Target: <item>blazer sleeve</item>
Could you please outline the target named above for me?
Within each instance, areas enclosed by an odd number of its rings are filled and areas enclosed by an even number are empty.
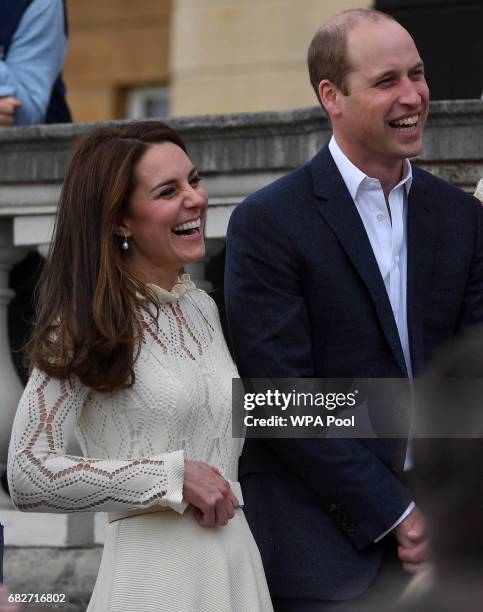
[[[286,224],[274,221],[274,209],[267,210],[256,196],[252,196],[232,212],[227,234],[227,252],[225,274],[225,288],[226,310],[235,359],[242,377],[273,377],[284,378],[315,377],[315,370],[312,356],[311,327],[304,296],[304,261],[298,253]],[[325,511],[345,518],[346,526],[338,523],[359,550],[365,548],[399,519],[413,498],[394,473],[370,448],[353,439],[263,439],[282,464],[312,489]],[[347,522],[354,527],[350,530],[346,530]]]
[[[473,210],[474,243],[473,252],[470,264],[461,307],[458,316],[456,328],[456,332],[464,332],[473,326],[483,324],[483,206],[476,198],[472,198]]]

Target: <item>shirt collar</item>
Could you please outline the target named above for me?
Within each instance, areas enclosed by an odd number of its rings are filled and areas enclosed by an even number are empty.
[[[369,177],[350,161],[340,148],[334,136],[332,136],[329,143],[329,150],[353,200],[355,200],[359,189],[362,189],[377,180]],[[403,159],[403,176],[401,180],[393,189],[393,191],[405,185],[406,194],[409,194],[413,178],[411,165],[408,159]]]
[[[185,273],[179,276],[177,282],[170,291],[162,288],[152,283],[148,283],[146,286],[157,299],[161,303],[167,303],[176,301],[179,299],[188,291],[196,288],[195,284],[191,281],[189,274]],[[144,295],[137,293],[138,298],[144,299]]]

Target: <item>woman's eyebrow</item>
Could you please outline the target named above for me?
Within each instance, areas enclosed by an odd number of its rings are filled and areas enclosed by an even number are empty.
[[[161,187],[172,184],[177,182],[177,179],[173,178],[171,178],[163,181],[154,186],[150,191],[150,193]],[[188,178],[190,178],[195,174],[198,172],[197,168],[193,166],[188,175]]]

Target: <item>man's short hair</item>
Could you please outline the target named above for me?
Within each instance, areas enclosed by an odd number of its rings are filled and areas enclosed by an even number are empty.
[[[327,79],[339,88],[345,96],[349,93],[348,84],[348,78],[351,68],[348,57],[347,48],[348,33],[363,20],[378,21],[384,19],[396,21],[393,17],[380,11],[369,9],[350,9],[340,13],[320,27],[314,36],[309,46],[307,58],[310,80],[319,101],[321,103],[318,89],[321,81]]]

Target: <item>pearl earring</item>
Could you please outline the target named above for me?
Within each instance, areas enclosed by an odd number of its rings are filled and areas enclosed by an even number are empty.
[[[129,249],[129,245],[127,237],[124,233],[123,235],[123,241],[121,245],[122,249],[125,251],[127,251]]]

